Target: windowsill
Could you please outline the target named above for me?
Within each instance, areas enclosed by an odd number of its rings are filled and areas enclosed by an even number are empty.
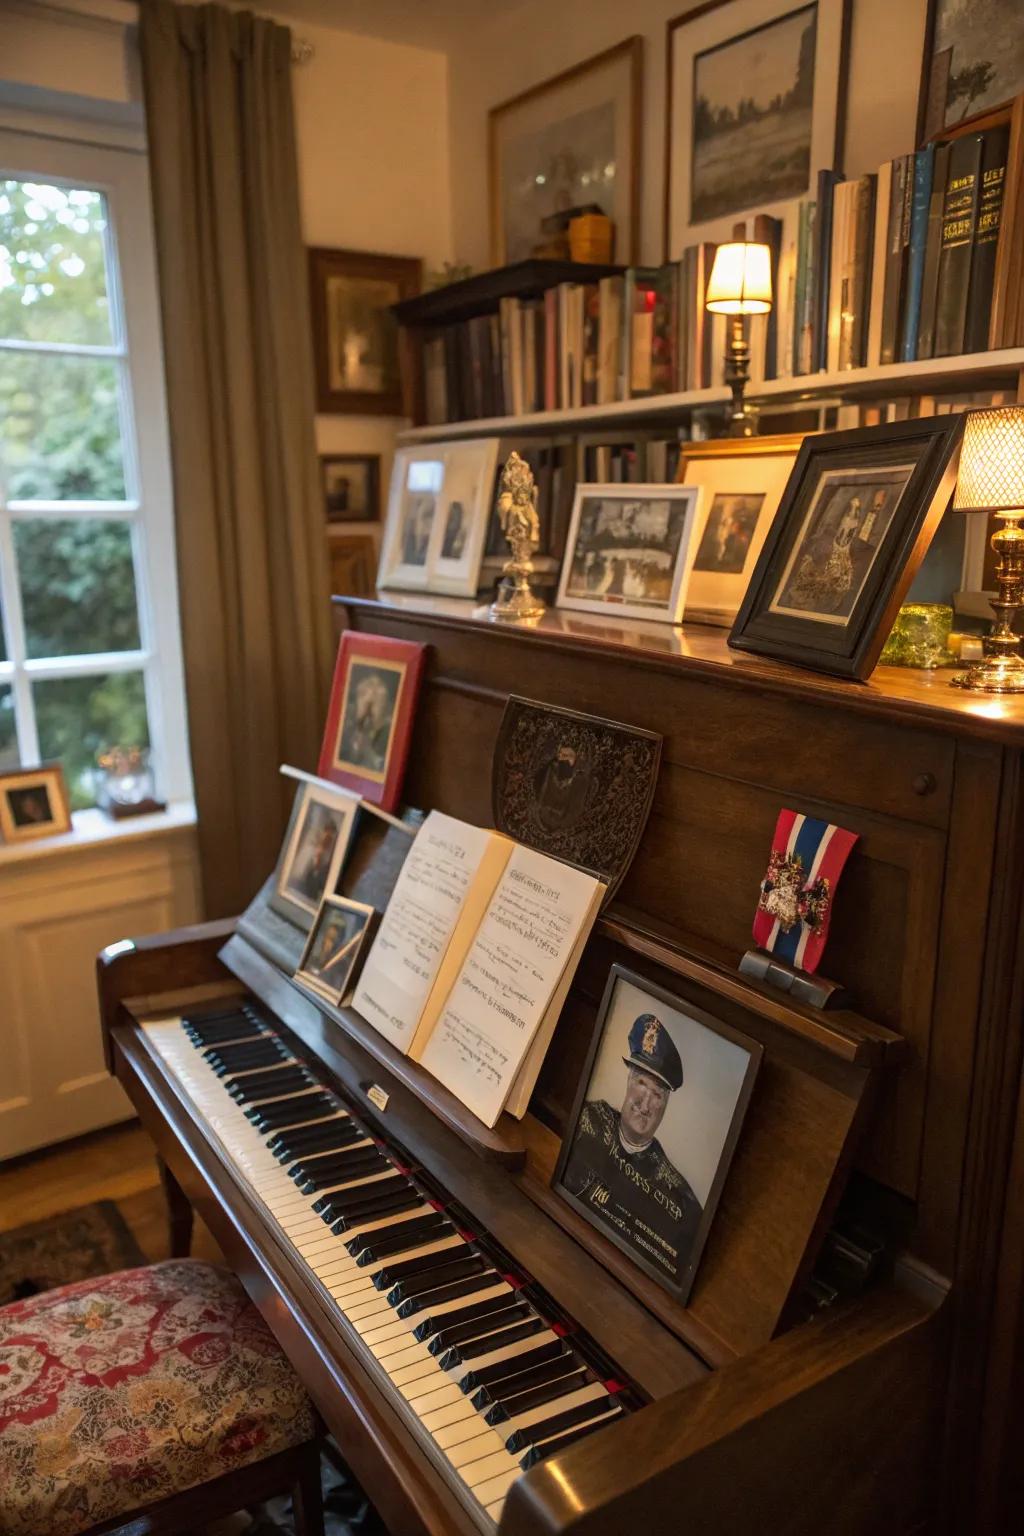
[[[12,844],[0,844],[0,867],[64,853],[72,853],[130,841],[159,836],[196,826],[195,804],[188,800],[171,803],[164,811],[113,821],[95,808],[72,813],[72,830],[58,835]]]

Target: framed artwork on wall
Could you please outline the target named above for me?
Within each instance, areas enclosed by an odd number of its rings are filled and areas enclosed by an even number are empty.
[[[693,539],[694,553],[685,595],[684,618],[723,626],[733,623],[796,459],[804,434],[744,439],[719,439],[683,444],[676,479],[699,489],[700,497]]]
[[[375,521],[380,519],[380,454],[333,453],[319,455],[326,521],[330,524]]]
[[[641,136],[642,38],[635,36],[511,98],[489,112],[489,176],[492,260],[497,267],[539,255],[563,226],[568,210],[600,208],[615,224],[614,260],[624,264],[638,260]]]
[[[668,90],[664,201],[666,259],[677,259],[685,246],[702,241],[729,239],[737,217],[754,210],[782,217],[789,206],[812,190],[819,170],[833,168],[841,151],[850,0],[716,0],[694,6],[668,23]]]
[[[398,806],[426,649],[417,643],[345,631],[339,644],[318,769],[320,777],[339,784],[390,813]]]
[[[394,458],[378,579],[379,586],[462,596],[476,595],[493,497],[499,440],[493,437],[399,449]]]
[[[698,491],[688,486],[597,484],[580,484],[577,489],[558,591],[558,607],[594,612],[613,612],[618,616],[678,622],[682,615],[697,507]]]
[[[729,643],[734,647],[787,660],[834,675],[864,680],[873,669],[905,595],[949,502],[955,482],[964,417],[952,415],[806,437],[738,613]]]
[[[19,843],[70,831],[71,821],[67,790],[63,769],[59,763],[45,763],[33,768],[20,768],[0,773],[0,842]]]
[[[1007,104],[1024,89],[1024,29],[1020,0],[929,0],[918,116],[919,143],[976,116]]]
[[[310,292],[318,411],[325,414],[406,415],[399,350],[399,328],[390,306],[421,291],[422,262],[418,259],[312,247],[308,252]]]

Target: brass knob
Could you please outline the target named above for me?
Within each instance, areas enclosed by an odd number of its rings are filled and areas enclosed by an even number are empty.
[[[929,772],[919,774],[913,779],[912,786],[913,791],[916,795],[925,796],[934,792],[937,786],[935,777]]]

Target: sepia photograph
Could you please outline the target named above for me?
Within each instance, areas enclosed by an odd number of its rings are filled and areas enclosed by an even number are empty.
[[[595,1028],[591,1054],[556,1169],[554,1187],[601,1232],[685,1303],[730,1165],[762,1053],[761,1045],[617,964],[612,967]]]
[[[378,521],[380,516],[380,456],[375,454],[320,454],[320,462],[326,519],[328,523]]]
[[[690,222],[699,223],[743,210],[756,202],[769,203],[801,195],[809,186],[817,15],[817,4],[812,4],[697,56],[694,61],[691,196]]]
[[[925,59],[919,133],[922,141],[975,115],[1011,101],[1024,87],[1024,27],[1021,22],[1020,0],[931,0],[930,19],[931,48]]]
[[[403,385],[399,360],[398,323],[391,306],[419,292],[422,263],[417,259],[312,247],[309,251],[309,276],[317,386],[317,407],[320,412],[389,415],[404,413]]]
[[[720,574],[735,574],[743,571],[765,499],[764,495],[741,495],[719,494],[714,497],[693,565],[694,572],[714,572]]]
[[[71,826],[69,806],[63,770],[58,764],[44,764],[31,769],[16,769],[0,775],[0,841],[12,843],[55,835],[69,830]]]
[[[385,778],[389,751],[395,727],[398,702],[401,694],[406,668],[404,663],[353,661],[349,668],[341,715],[341,721],[336,758],[338,766],[379,782]]]
[[[296,975],[297,979],[337,1007],[355,981],[356,970],[375,911],[374,907],[346,898],[328,895],[323,899],[309,935]]]
[[[397,808],[410,742],[413,718],[424,664],[425,647],[416,643],[346,631],[340,639],[317,772],[321,778],[336,783],[389,812]]]
[[[683,586],[687,555],[693,530],[697,492],[691,487],[596,485],[578,486],[558,595],[558,606],[596,611],[612,608],[627,615],[677,622],[684,600]]]
[[[344,859],[358,807],[358,797],[341,788],[334,790],[306,782],[298,786],[276,876],[275,905],[289,916],[313,916],[324,895],[333,894]]]

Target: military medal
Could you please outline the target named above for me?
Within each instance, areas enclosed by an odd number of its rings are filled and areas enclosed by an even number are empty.
[[[835,887],[858,835],[835,825],[785,809],[779,812],[767,871],[762,881],[752,934],[758,947],[791,966],[812,974],[817,970],[827,939]]]

